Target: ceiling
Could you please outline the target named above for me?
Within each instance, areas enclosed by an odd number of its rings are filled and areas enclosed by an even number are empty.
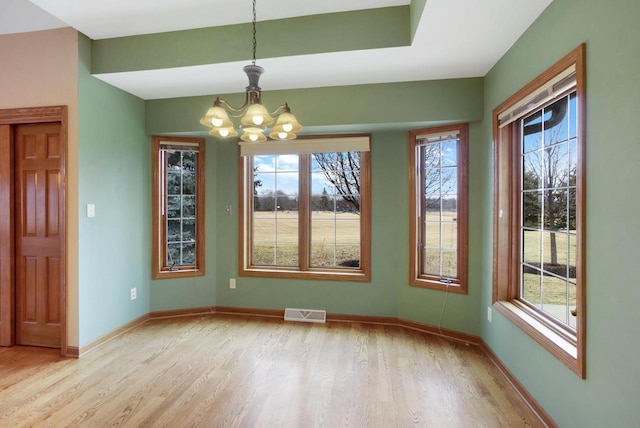
[[[261,58],[258,48],[258,62],[266,71],[260,82],[263,89],[268,90],[414,81],[484,76],[553,0],[427,0],[410,46],[270,58]],[[251,0],[1,0],[0,5],[0,35],[72,26],[94,40],[145,34],[246,23],[251,21]],[[95,76],[143,99],[153,99],[242,92],[247,82],[241,67],[250,62],[252,52],[247,52],[247,61],[99,74]],[[396,6],[407,6],[411,0],[257,0],[257,22],[279,19]],[[260,42],[260,34],[258,25],[258,47]]]

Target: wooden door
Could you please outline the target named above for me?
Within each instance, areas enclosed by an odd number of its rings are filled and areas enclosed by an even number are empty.
[[[0,124],[0,346],[12,346],[15,342],[15,330],[14,326],[15,314],[15,292],[14,265],[15,256],[14,233],[15,229],[14,212],[14,157],[13,130],[10,124]]]
[[[60,134],[61,123],[40,123],[15,126],[15,233],[16,321],[15,326],[16,344],[60,348],[61,338],[63,284],[62,225],[64,212],[61,194],[63,190],[62,149]]]

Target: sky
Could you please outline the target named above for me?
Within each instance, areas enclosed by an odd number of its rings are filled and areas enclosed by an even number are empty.
[[[254,167],[257,168],[254,180],[259,180],[263,183],[257,190],[259,194],[280,191],[292,196],[298,195],[298,175],[299,155],[266,155],[264,156],[254,156]],[[330,196],[335,193],[333,186],[326,178],[315,158],[312,155],[312,194],[322,194],[324,188]]]

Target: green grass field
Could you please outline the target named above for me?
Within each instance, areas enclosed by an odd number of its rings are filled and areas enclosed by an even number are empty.
[[[314,267],[358,266],[360,258],[360,215],[348,213],[312,212],[312,239],[311,262]],[[260,265],[298,266],[298,213],[294,211],[282,212],[256,212],[254,216],[254,263]],[[442,266],[442,274],[448,276],[456,276],[457,244],[457,231],[456,212],[443,212],[441,228],[438,213],[428,213],[425,224],[426,232],[424,259],[425,272],[438,274]],[[566,305],[569,292],[569,305],[575,305],[575,285],[570,284],[567,291],[567,282],[549,275],[542,276],[530,271],[523,274],[525,298],[535,305],[543,304]],[[535,266],[548,265],[551,261],[551,240],[550,233],[527,231],[524,235],[525,250],[524,261]],[[574,237],[561,232],[556,234],[557,261],[559,269],[569,261],[569,266],[575,266],[575,255],[576,241]],[[440,243],[445,251],[439,252]]]
[[[423,273],[448,277],[457,277],[457,246],[458,234],[457,211],[443,211],[441,216],[439,212],[427,212],[424,226],[425,230],[424,248],[423,255]]]
[[[538,307],[548,305],[568,305],[572,310],[576,304],[575,268],[576,252],[576,237],[563,231],[556,233],[556,247],[557,257],[556,264],[552,264],[551,252],[552,246],[551,232],[524,231],[524,248],[523,261],[532,265],[557,274],[564,277],[568,275],[569,282],[548,274],[543,274],[533,269],[528,269],[523,272],[523,297],[528,301]],[[575,318],[570,317],[569,321],[570,325],[575,325]],[[567,263],[569,268],[567,272]]]
[[[312,216],[311,247],[311,263],[313,267],[358,267],[360,258],[360,215],[351,213],[339,213],[334,216],[332,212],[325,212],[313,211]],[[253,263],[259,265],[267,265],[298,266],[298,212],[292,211],[274,212],[256,212],[254,216],[253,231],[254,236]]]

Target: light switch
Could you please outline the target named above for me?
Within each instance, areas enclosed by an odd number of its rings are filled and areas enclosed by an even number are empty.
[[[86,214],[88,218],[94,218],[95,216],[95,204],[87,204],[86,210]]]

